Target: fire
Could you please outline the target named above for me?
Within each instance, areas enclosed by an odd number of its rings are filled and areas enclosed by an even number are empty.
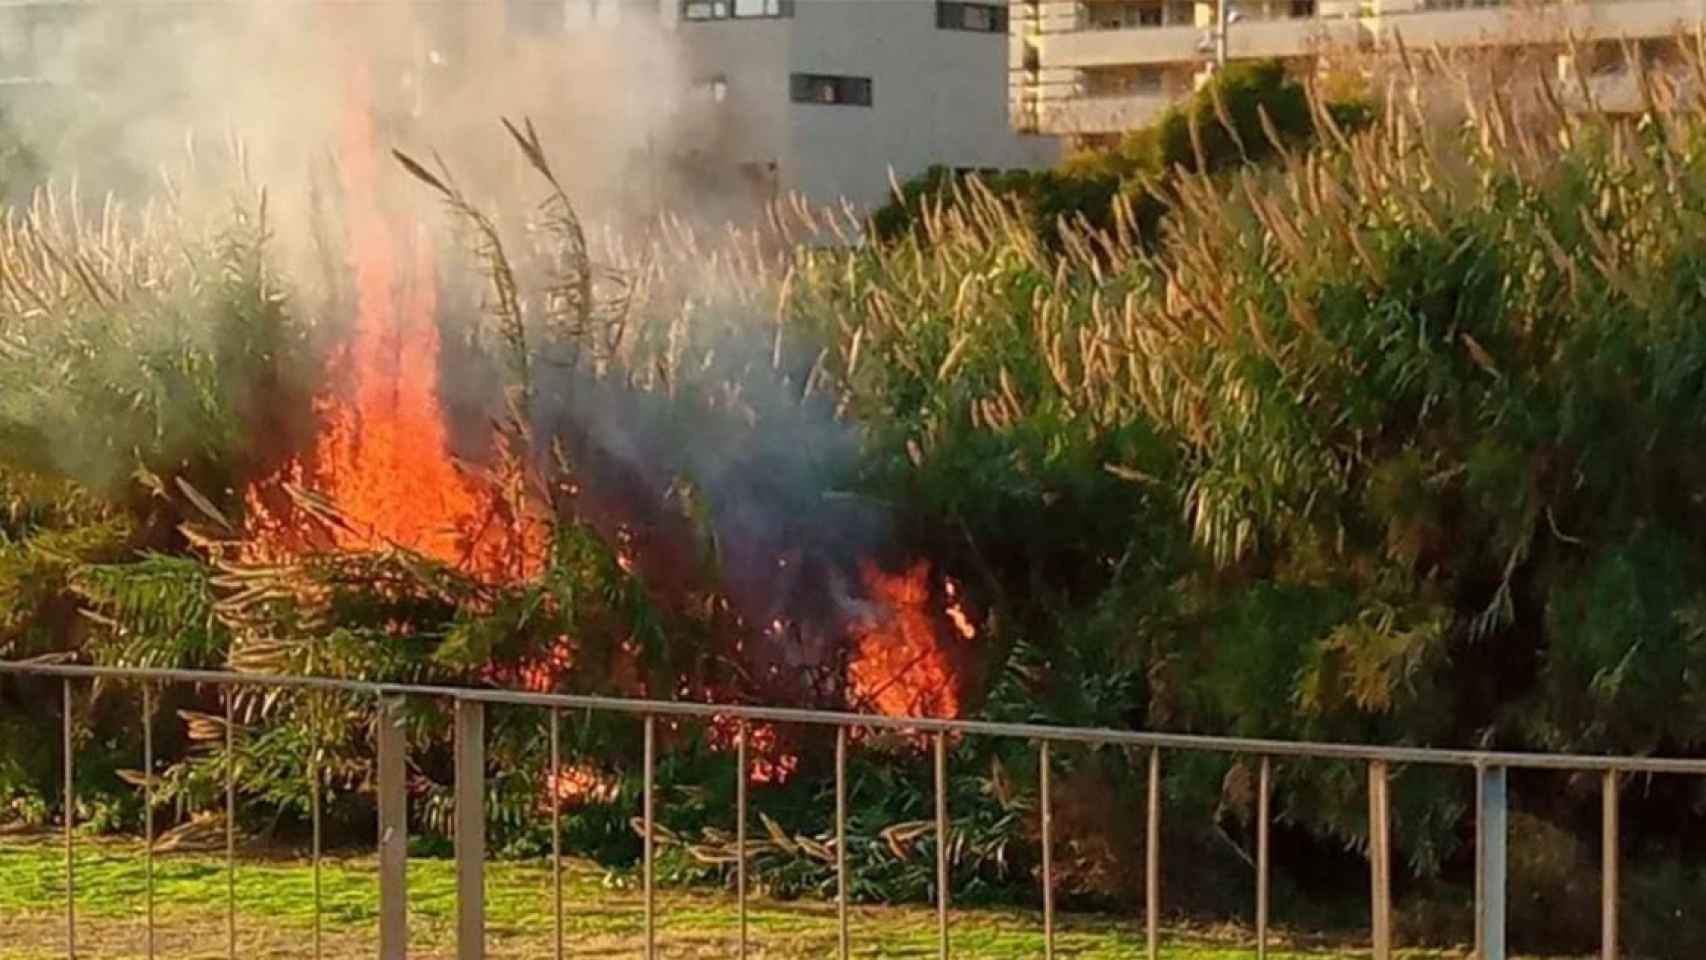
[[[554,775],[548,775],[547,806],[553,797],[561,809],[571,809],[588,804],[606,804],[614,802],[619,794],[620,784],[618,780],[589,765],[582,764],[561,767]]]
[[[769,723],[749,722],[746,728],[748,740],[748,779],[755,784],[779,784],[787,782],[798,770],[800,759],[798,754],[782,749],[780,737],[775,727]],[[726,752],[735,750],[742,734],[739,719],[723,715],[713,716],[706,734],[706,743],[713,751]]]
[[[560,679],[574,667],[574,646],[567,636],[558,635],[549,651],[542,656],[532,658],[515,665],[488,664],[482,672],[483,680],[495,686],[520,689],[532,693],[548,693],[557,690]]]
[[[900,575],[888,574],[867,560],[860,571],[870,598],[888,614],[882,621],[864,624],[853,629],[853,648],[847,671],[851,703],[888,716],[956,717],[962,713],[962,678],[951,660],[949,647],[931,614],[930,564],[922,560]],[[965,640],[977,635],[950,582],[946,591],[950,602],[944,614]]]
[[[945,591],[949,602],[944,612],[964,640],[970,641],[976,638],[977,630],[965,609],[958,595],[958,586],[952,579],[945,581]]]
[[[352,64],[350,106],[344,118],[340,156],[355,288],[354,336],[330,357],[328,387],[315,403],[320,426],[313,449],[249,492],[252,539],[263,557],[287,556],[313,549],[368,550],[397,546],[446,562],[491,582],[524,578],[540,568],[545,535],[541,525],[526,518],[495,484],[482,483],[456,467],[439,397],[437,305],[433,251],[420,229],[411,234],[382,210],[378,194],[380,151],[376,143],[366,67]],[[284,522],[268,510],[260,491],[287,484],[307,489],[330,502],[344,523],[332,525],[312,544],[299,525]]]
[[[329,356],[325,386],[314,401],[318,430],[311,445],[247,491],[249,553],[266,561],[318,551],[363,551],[400,547],[450,564],[488,583],[513,583],[534,577],[542,570],[549,534],[521,480],[520,457],[495,435],[488,471],[473,472],[458,466],[440,395],[440,345],[434,251],[424,232],[389,213],[380,202],[382,151],[375,132],[369,71],[357,56],[349,62],[350,95],[342,126],[340,157],[354,294],[352,336]],[[838,639],[847,644],[844,686],[830,686],[849,706],[891,716],[957,717],[965,709],[965,678],[955,663],[956,648],[979,633],[951,579],[935,592],[928,562],[921,561],[900,573],[888,573],[868,560],[860,565],[864,608],[877,613],[848,627]],[[514,664],[487,668],[485,681],[537,692],[553,691],[575,666],[575,643],[559,636],[548,650]],[[773,725],[747,724],[749,777],[761,785],[787,782],[800,768],[801,758]],[[597,802],[615,789],[608,778],[588,766],[562,770],[548,788],[556,803]],[[786,615],[760,618],[735,646],[737,656],[760,638],[769,648],[794,643],[809,620]],[[645,695],[637,648],[630,638],[603,686]],[[629,574],[646,569],[653,550],[621,524],[613,537],[617,563]],[[712,749],[733,750],[741,725],[718,717],[705,736]],[[740,690],[681,691],[677,695],[720,699]],[[336,518],[320,524],[300,523],[305,498],[311,512]],[[785,668],[774,662],[753,667],[777,678]],[[292,491],[298,506],[280,509],[280,491]]]

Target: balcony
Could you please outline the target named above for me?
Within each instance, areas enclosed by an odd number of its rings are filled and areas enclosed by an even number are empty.
[[[1038,132],[1051,135],[1072,136],[1118,132],[1139,128],[1149,123],[1169,106],[1176,99],[1160,91],[1154,93],[1047,100],[1038,109]]]
[[[1698,0],[1620,0],[1622,1],[1575,5],[1566,9],[1570,11],[1569,26],[1584,35],[1597,38],[1640,37],[1667,37],[1680,33],[1692,34],[1703,14]]]
[[[1090,68],[1134,64],[1158,64],[1192,60],[1202,56],[1196,49],[1204,31],[1196,26],[1167,26],[1106,30],[1089,30],[1044,36],[1039,40],[1040,63],[1050,67]]]
[[[1362,35],[1360,24],[1354,19],[1340,18],[1304,17],[1300,18],[1240,21],[1229,28],[1227,39],[1229,56],[1233,58],[1300,57],[1328,49],[1358,46]]]
[[[1050,67],[1087,68],[1134,64],[1160,64],[1199,61],[1210,54],[1201,48],[1210,28],[1191,25],[1090,30],[1043,36],[1039,43],[1041,63]],[[1361,37],[1359,22],[1348,18],[1301,17],[1260,20],[1241,20],[1228,31],[1228,53],[1232,58],[1287,57],[1305,56],[1331,46],[1356,45]]]
[[[1388,45],[1400,38],[1407,47],[1424,48],[1433,46],[1522,45],[1544,38],[1561,38],[1572,33],[1580,38],[1667,37],[1681,29],[1691,29],[1702,13],[1698,0],[1619,0],[1516,8],[1475,2],[1385,0],[1369,23],[1377,43]]]

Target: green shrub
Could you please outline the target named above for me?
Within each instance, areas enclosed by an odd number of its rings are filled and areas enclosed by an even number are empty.
[[[1277,150],[1304,148],[1316,137],[1316,119],[1304,87],[1290,76],[1279,60],[1235,63],[1182,103],[1168,108],[1153,124],[1126,134],[1116,148],[1081,151],[1053,170],[1012,172],[979,177],[979,186],[1026,211],[1035,235],[1055,242],[1060,224],[1080,225],[1094,232],[1117,228],[1117,203],[1128,206],[1132,229],[1153,241],[1167,203],[1170,178],[1176,170],[1213,173],[1272,160]],[[928,209],[966,202],[963,178],[938,165],[903,183],[898,194],[871,215],[874,235],[890,242],[906,230],[918,229]],[[1342,131],[1356,131],[1372,121],[1374,106],[1365,100],[1324,104],[1324,111]]]

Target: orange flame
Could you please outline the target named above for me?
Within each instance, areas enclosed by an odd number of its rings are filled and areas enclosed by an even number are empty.
[[[271,516],[257,490],[287,482],[311,489],[331,502],[348,525],[331,526],[329,548],[344,550],[371,550],[394,545],[429,556],[491,581],[521,579],[540,569],[545,537],[542,527],[522,516],[500,491],[462,472],[454,462],[438,390],[440,340],[434,317],[437,307],[432,249],[418,230],[412,239],[382,211],[378,198],[379,164],[366,67],[352,66],[350,106],[343,120],[341,158],[356,299],[356,320],[353,338],[330,357],[330,386],[316,402],[320,428],[313,450],[249,493],[251,531],[262,556],[296,555],[309,549],[302,531]]]
[[[889,575],[867,560],[860,570],[871,599],[887,610],[886,620],[855,627],[848,677],[852,703],[888,716],[956,717],[963,711],[962,678],[951,659],[949,645],[931,616],[930,565],[922,560],[900,575]],[[943,612],[966,641],[976,633],[951,584],[947,590],[951,605]]]
[[[746,727],[748,742],[748,777],[751,782],[760,785],[785,783],[797,772],[800,762],[799,754],[781,749],[781,740],[775,727],[769,723],[751,722]],[[724,752],[735,750],[741,737],[741,720],[720,714],[712,718],[706,734],[706,743],[713,751]]]
[[[590,804],[606,804],[614,802],[620,791],[620,781],[589,765],[568,765],[561,768],[554,774],[548,774],[546,806],[548,810],[551,799],[555,799],[559,809],[571,809]]]
[[[482,677],[487,683],[504,688],[517,688],[532,693],[549,693],[557,690],[560,679],[574,667],[574,646],[567,636],[559,635],[545,654],[528,659],[514,665],[489,664],[482,670]]]

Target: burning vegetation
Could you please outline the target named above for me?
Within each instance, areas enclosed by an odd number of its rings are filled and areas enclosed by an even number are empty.
[[[312,448],[293,456],[277,475],[258,482],[249,492],[249,536],[255,556],[277,558],[319,550],[365,551],[395,547],[427,556],[487,580],[511,580],[536,575],[543,563],[545,529],[499,486],[463,468],[452,452],[438,392],[440,351],[435,253],[429,234],[382,209],[379,157],[364,70],[351,72],[352,107],[346,113],[339,158],[346,217],[354,316],[349,340],[333,349],[315,412],[319,428]],[[278,492],[290,494],[290,504],[279,506]]]
[[[593,265],[579,221],[530,126],[508,128],[520,151],[551,190],[541,218],[527,227],[534,243],[508,246],[500,226],[468,202],[444,168],[434,171],[399,153],[403,168],[443,198],[474,240],[487,285],[475,318],[459,317],[458,281],[439,268],[446,256],[393,198],[382,166],[366,76],[357,69],[341,134],[339,170],[350,290],[348,335],[327,354],[314,405],[313,439],[251,485],[234,569],[273,570],[364,556],[390,556],[436,568],[435,586],[421,582],[392,591],[388,632],[403,639],[422,628],[422,606],[491,612],[517,596],[526,607],[508,630],[452,631],[448,646],[480,682],[540,692],[571,691],[850,708],[894,716],[958,716],[966,707],[966,660],[978,633],[956,585],[922,560],[884,569],[877,523],[823,509],[802,524],[764,486],[765,463],[694,440],[685,459],[637,413],[672,388],[621,369],[625,316],[640,289],[633,272]],[[481,428],[456,422],[444,391],[468,391],[444,335],[466,319],[479,333],[490,322],[510,357]],[[775,727],[747,728],[752,781],[783,783],[800,768],[798,749]],[[606,796],[610,783],[589,766],[562,770],[546,792],[572,806]],[[741,734],[735,724],[713,722],[703,735],[712,750],[733,750]],[[663,656],[674,629],[692,633],[699,649]],[[709,411],[726,420],[741,413],[710,400]],[[533,300],[523,292],[531,279],[543,289]],[[597,586],[572,582],[595,570]],[[812,430],[839,429],[825,417]]]

